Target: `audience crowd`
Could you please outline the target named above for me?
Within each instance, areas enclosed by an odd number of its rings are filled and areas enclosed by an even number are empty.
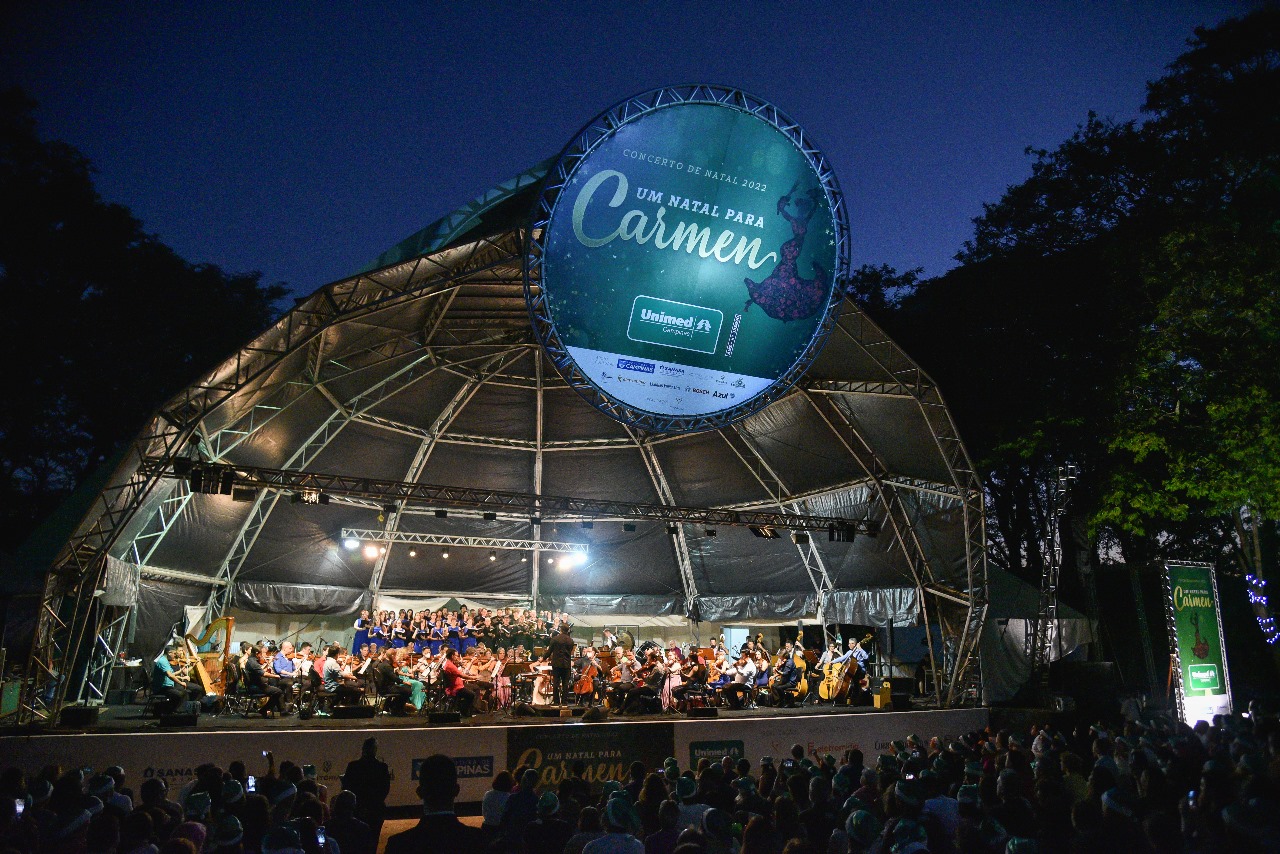
[[[1079,727],[1070,733],[1047,726],[970,733],[950,742],[907,735],[876,757],[855,749],[838,758],[793,747],[786,757],[703,759],[692,769],[669,757],[659,769],[633,762],[624,780],[591,780],[582,761],[552,786],[532,767],[500,771],[481,804],[481,827],[469,827],[453,814],[458,787],[452,759],[433,755],[420,768],[421,817],[416,827],[390,837],[385,852],[527,852],[531,854],[916,854],[1062,852],[1147,854],[1280,851],[1280,720],[1253,710],[1190,727],[1157,721]],[[361,757],[348,765],[340,792],[329,794],[309,766],[266,756],[267,774],[250,778],[243,762],[201,766],[181,791],[169,791],[163,779],[146,779],[135,794],[124,769],[48,768],[30,778],[12,767],[0,774],[0,852],[91,854],[372,854],[377,848],[391,775],[370,738]]]

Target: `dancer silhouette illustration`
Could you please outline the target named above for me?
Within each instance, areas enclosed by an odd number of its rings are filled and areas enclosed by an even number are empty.
[[[750,295],[743,310],[748,311],[753,303],[759,305],[769,317],[786,322],[808,318],[817,313],[824,301],[825,289],[821,283],[827,274],[815,261],[812,265],[815,278],[804,279],[798,275],[797,261],[802,250],[809,222],[817,208],[822,192],[819,188],[813,188],[795,201],[795,216],[789,210],[798,185],[793,186],[777,203],[777,213],[787,219],[791,226],[793,237],[781,246],[779,253],[780,261],[771,273],[759,283],[749,278],[743,279]]]

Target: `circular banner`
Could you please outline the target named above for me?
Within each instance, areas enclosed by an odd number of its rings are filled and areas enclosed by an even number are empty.
[[[829,168],[796,126],[770,106],[729,88],[662,89],[624,102],[589,125],[553,166],[534,214],[530,252],[526,260],[526,291],[536,332],[563,376],[590,401],[620,420],[653,431],[674,432],[716,428],[755,411],[785,392],[817,355],[831,327],[841,296],[836,284],[848,264],[843,205]]]

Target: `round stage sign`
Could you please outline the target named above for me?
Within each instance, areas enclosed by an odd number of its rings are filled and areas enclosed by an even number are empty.
[[[524,282],[536,333],[562,375],[592,403],[618,419],[650,431],[675,432],[717,428],[752,413],[786,392],[822,349],[842,296],[836,284],[847,270],[847,229],[842,201],[829,167],[797,126],[771,106],[733,89],[701,86],[658,90],[624,102],[588,124],[551,169],[534,213]]]

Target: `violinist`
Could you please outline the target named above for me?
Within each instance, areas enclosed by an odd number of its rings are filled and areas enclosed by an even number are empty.
[[[749,703],[751,699],[757,674],[757,668],[750,655],[743,651],[739,656],[735,664],[725,671],[731,681],[724,686],[723,693],[731,709],[738,710],[744,708],[743,694]]]
[[[609,685],[606,691],[612,709],[620,710],[625,707],[629,695],[635,686],[636,665],[631,650],[622,647],[618,652],[617,664],[611,669]]]
[[[683,683],[672,689],[672,696],[679,703],[686,704],[688,692],[702,693],[705,689],[708,679],[708,669],[700,654],[695,652],[690,655],[689,660],[683,672]]]

